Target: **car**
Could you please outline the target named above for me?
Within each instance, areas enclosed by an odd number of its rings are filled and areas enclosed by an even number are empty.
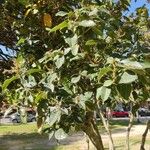
[[[129,112],[128,111],[118,110],[116,111],[112,111],[111,114],[112,117],[129,117]]]
[[[20,123],[21,121],[21,117],[19,113],[17,112],[11,115],[10,116],[10,121],[14,123]],[[32,113],[27,113],[27,122],[35,122],[36,120],[36,119],[35,115],[31,114]]]
[[[150,116],[150,110],[146,108],[139,108],[138,113],[140,116]]]
[[[0,112],[0,119],[4,114],[5,113]]]

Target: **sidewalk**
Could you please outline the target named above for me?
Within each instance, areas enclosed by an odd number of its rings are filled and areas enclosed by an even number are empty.
[[[144,132],[146,128],[146,125],[133,125],[130,132],[130,136],[133,136],[138,135],[142,136],[142,135]],[[125,137],[126,135],[127,127],[120,127],[122,128],[113,129],[112,132],[112,136],[115,137]],[[102,134],[101,133],[102,137],[107,138],[108,136],[107,137],[107,132],[106,132]]]

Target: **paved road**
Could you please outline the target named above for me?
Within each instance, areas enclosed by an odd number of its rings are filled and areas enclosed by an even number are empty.
[[[8,124],[12,123],[10,119],[11,118],[0,118],[0,124]]]
[[[146,123],[149,119],[150,121],[150,116],[141,116],[143,117],[139,117],[139,122],[144,123]],[[129,120],[129,117],[118,117],[116,118],[111,118],[111,120]],[[98,117],[97,120],[100,120]],[[137,118],[134,119],[137,120]]]
[[[141,116],[143,117],[139,117],[139,122],[140,120],[141,122],[144,121],[150,120],[150,116]],[[129,118],[128,117],[125,117],[121,118],[112,118],[112,120],[129,120]],[[138,118],[135,118],[137,121]]]

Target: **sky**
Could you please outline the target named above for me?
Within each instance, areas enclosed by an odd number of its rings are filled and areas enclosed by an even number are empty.
[[[137,2],[134,1],[136,0],[131,0],[131,5],[129,9],[129,10],[131,13],[135,11],[136,9],[137,8],[143,6],[145,3],[146,5],[146,6],[149,10],[149,15],[150,13],[150,2],[148,5],[147,0],[137,0]]]
[[[146,5],[146,6],[149,10],[149,15],[150,13],[150,2],[148,5],[147,0],[137,0],[137,2],[134,1],[136,0],[131,0],[131,4],[129,8],[129,13],[131,13],[135,11],[136,9],[137,8],[143,6],[145,3]],[[4,52],[9,53],[7,52],[6,52],[4,47],[0,45],[0,47]]]

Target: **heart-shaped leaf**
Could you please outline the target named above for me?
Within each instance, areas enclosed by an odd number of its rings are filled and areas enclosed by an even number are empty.
[[[80,22],[79,25],[79,26],[88,27],[92,27],[96,25],[96,23],[92,20],[84,20]]]
[[[104,101],[105,101],[109,98],[111,91],[112,90],[103,86],[97,89],[96,98],[99,99],[100,98]]]
[[[107,87],[113,84],[113,81],[111,80],[106,80],[103,85],[103,86]]]
[[[71,80],[72,83],[76,83],[79,82],[81,76],[76,76],[78,77],[73,77]]]
[[[126,84],[131,83],[138,79],[137,75],[132,75],[126,72],[125,71],[121,77],[120,81],[118,82],[121,84]]]
[[[61,128],[59,129],[55,132],[55,137],[57,140],[61,140],[66,138],[67,136],[66,132]]]
[[[59,58],[58,58],[56,62],[55,63],[58,69],[64,64],[65,60],[64,56],[63,56]]]

